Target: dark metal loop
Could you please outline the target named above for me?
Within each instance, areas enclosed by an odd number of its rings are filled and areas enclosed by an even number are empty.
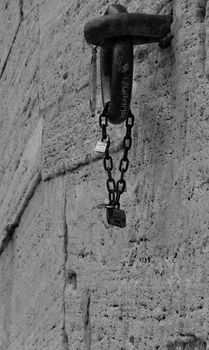
[[[115,203],[114,201],[115,208],[116,206],[119,210],[120,208],[120,199],[121,193],[118,192],[116,196]]]
[[[115,186],[116,188],[115,181],[113,178],[108,178],[106,182],[107,188],[109,193],[114,193],[115,191]]]
[[[125,191],[126,185],[126,181],[123,179],[121,179],[117,181],[116,190],[117,194],[121,193],[120,194],[120,195]]]
[[[107,143],[107,149],[110,145],[110,138],[108,134],[106,132],[106,134],[105,138],[103,134],[102,137],[101,141]]]
[[[107,118],[107,115],[105,115],[101,114],[99,118],[99,124],[101,128],[105,126],[106,128],[108,124]]]
[[[105,156],[103,160],[104,164],[104,168],[107,172],[109,170],[113,170],[113,160],[111,156]]]
[[[105,170],[107,171],[108,177],[110,179],[112,179],[112,175],[111,171],[113,170],[110,169]]]
[[[120,179],[123,180],[124,178],[125,173],[124,169],[121,169],[121,174]]]
[[[108,114],[110,103],[111,102],[107,102],[105,105],[103,112],[100,114],[99,119],[99,124],[102,129],[102,133],[106,136],[103,137],[106,138],[107,134],[106,133],[106,128],[108,124]]]
[[[131,147],[132,143],[132,138],[129,134],[128,136],[126,135],[123,141],[123,148],[126,148],[128,151]]]
[[[103,111],[101,115],[103,115],[107,116],[109,111],[110,103],[110,101],[108,101],[105,105]]]
[[[132,128],[134,124],[134,116],[130,110],[129,109],[129,113],[126,120],[126,125],[127,127],[131,127]]]
[[[123,160],[126,161],[128,157],[128,151],[130,151],[126,148],[124,149]]]
[[[124,159],[123,157],[120,161],[119,168],[120,171],[123,172],[121,171],[126,172],[127,171],[129,166],[129,162],[128,158]]]
[[[109,204],[108,205],[112,207],[114,207],[115,199],[115,192],[109,192]]]

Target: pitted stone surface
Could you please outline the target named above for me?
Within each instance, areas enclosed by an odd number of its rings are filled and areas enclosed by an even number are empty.
[[[173,14],[171,46],[162,50],[157,43],[134,47],[134,79],[131,109],[135,116],[132,148],[130,154],[130,166],[126,176],[128,190],[122,195],[121,206],[127,212],[127,228],[121,229],[108,226],[106,221],[105,204],[108,200],[105,183],[106,175],[100,158],[93,150],[101,136],[97,118],[102,106],[99,80],[97,95],[97,116],[91,119],[89,109],[89,71],[91,50],[83,41],[83,26],[91,17],[102,15],[111,1],[21,0],[20,3],[9,0],[1,3],[0,13],[3,23],[0,30],[0,73],[3,66],[0,85],[0,215],[3,244],[0,250],[0,350],[70,350],[171,350],[184,349],[207,350],[209,334],[209,240],[208,235],[209,219],[209,172],[208,139],[209,123],[208,91],[209,87],[208,24],[208,0],[128,0],[120,1],[129,11],[159,14]],[[121,155],[121,143],[125,130],[123,126],[109,126],[115,167],[114,176],[118,177],[118,166]]]

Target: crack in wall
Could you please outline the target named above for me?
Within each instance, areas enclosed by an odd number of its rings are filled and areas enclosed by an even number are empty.
[[[7,64],[11,54],[12,49],[16,40],[20,27],[23,20],[23,0],[19,0],[19,14],[20,16],[19,23],[16,30],[14,37],[12,41],[12,43],[6,57],[5,61],[1,70],[0,77],[0,81],[2,77],[6,68]]]
[[[81,303],[81,308],[83,315],[84,333],[84,337],[83,339],[86,346],[86,350],[91,350],[91,346],[92,338],[91,329],[90,312],[91,294],[91,292],[89,288],[87,288],[84,293],[84,296]]]
[[[18,25],[17,29],[14,36],[12,43],[7,55],[0,74],[0,79],[1,79],[3,75],[7,65],[12,49],[14,44],[16,40],[17,35],[21,24],[21,21]]]
[[[32,184],[30,185],[31,187],[27,194],[21,207],[15,218],[14,222],[10,224],[7,224],[3,230],[4,234],[4,236],[1,242],[0,243],[0,256],[2,253],[7,247],[10,241],[12,240],[13,234],[15,230],[18,226],[20,222],[22,216],[25,210],[34,194],[36,189],[41,181],[41,173],[39,172],[35,178]]]
[[[19,4],[20,18],[20,22],[24,21],[23,20],[24,15],[23,12],[23,0],[19,0]]]

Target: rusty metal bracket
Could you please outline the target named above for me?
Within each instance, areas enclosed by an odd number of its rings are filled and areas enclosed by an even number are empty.
[[[94,18],[85,24],[84,35],[87,43],[98,46],[106,46],[104,47],[112,46],[119,41],[127,40],[129,38],[133,38],[133,44],[136,45],[159,42],[161,47],[167,47],[170,43],[172,37],[170,31],[171,24],[173,20],[172,16],[166,15],[157,15],[137,13],[122,13],[118,14],[112,14]]]

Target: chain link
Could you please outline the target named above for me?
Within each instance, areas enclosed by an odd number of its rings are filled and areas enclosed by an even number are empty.
[[[110,138],[107,133],[108,119],[108,114],[110,103],[109,101],[105,106],[103,111],[99,119],[99,124],[102,130],[102,141],[107,142],[107,145],[103,161],[104,167],[108,175],[108,180],[107,178],[106,184],[109,196],[109,205],[115,207],[120,208],[120,198],[126,188],[126,182],[123,175],[127,172],[129,166],[128,151],[130,150],[132,143],[131,130],[134,124],[134,117],[130,110],[126,120],[126,134],[123,141],[123,156],[119,164],[120,178],[116,183],[112,176],[113,164],[113,160],[109,153],[110,142]]]

